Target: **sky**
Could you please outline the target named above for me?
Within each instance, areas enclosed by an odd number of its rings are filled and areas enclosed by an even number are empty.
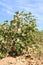
[[[39,30],[43,30],[43,0],[0,0],[0,23],[3,23],[5,19],[6,20],[10,20],[9,21],[12,19],[15,12],[18,11],[31,12],[33,12],[31,13],[37,17],[37,19],[36,23]]]

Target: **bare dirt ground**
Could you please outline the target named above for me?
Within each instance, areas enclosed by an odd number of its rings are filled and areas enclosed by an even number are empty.
[[[15,58],[11,57],[7,57],[0,60],[0,65],[43,65],[43,59],[42,56],[39,60],[39,58],[31,58],[27,57],[29,58],[25,58],[22,56],[20,56]]]
[[[24,56],[19,56],[15,58],[13,57],[6,57],[0,60],[0,65],[43,65],[43,54],[42,55],[42,57],[41,55],[39,59],[39,57],[34,55],[33,53],[32,56],[26,56],[28,57]],[[43,52],[43,48],[42,50],[42,54]]]
[[[5,57],[7,58],[2,58],[4,59],[0,60],[0,65],[27,65],[27,63],[25,59],[22,59],[10,57]]]

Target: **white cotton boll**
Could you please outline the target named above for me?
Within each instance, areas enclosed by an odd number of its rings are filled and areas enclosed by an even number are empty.
[[[2,43],[5,43],[4,39],[3,41],[2,39]]]
[[[18,31],[18,33],[21,33],[21,28],[19,28]]]
[[[22,27],[22,25],[19,26]]]
[[[16,26],[16,23],[12,24],[15,26]]]
[[[26,34],[22,33],[22,36],[26,36]]]
[[[17,38],[17,42],[19,42],[19,38]]]
[[[0,38],[0,41],[4,39],[2,38]]]
[[[21,31],[21,28],[19,28],[18,31]]]
[[[6,31],[6,26],[4,26],[3,27]]]

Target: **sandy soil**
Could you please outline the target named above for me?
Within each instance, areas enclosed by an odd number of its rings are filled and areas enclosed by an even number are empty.
[[[35,58],[28,58],[24,59],[26,58],[19,56],[21,57],[12,58],[14,57],[7,57],[0,60],[0,65],[43,65],[43,58],[39,59]]]
[[[2,58],[4,59],[0,60],[0,65],[27,65],[27,63],[25,59],[22,59],[22,60],[18,58],[9,57],[5,57],[7,58]],[[17,61],[17,59],[18,59],[18,60]]]

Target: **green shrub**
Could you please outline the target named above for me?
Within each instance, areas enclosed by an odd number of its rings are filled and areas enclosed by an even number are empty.
[[[36,21],[35,17],[32,15],[33,14],[29,12],[29,13],[20,12],[22,13],[16,12],[14,16],[13,20],[10,21],[10,25],[9,25],[7,20],[3,22],[5,23],[4,24],[0,24],[0,54],[1,52],[0,58],[5,57],[7,53],[8,54],[12,56],[14,56],[22,54],[24,49],[25,49],[27,53],[28,51],[28,47],[32,48],[33,51],[33,44],[36,49],[38,46],[39,44],[40,46],[39,41],[37,37],[38,36],[37,33],[38,29],[37,31]],[[39,51],[39,53],[40,53],[40,52]]]

